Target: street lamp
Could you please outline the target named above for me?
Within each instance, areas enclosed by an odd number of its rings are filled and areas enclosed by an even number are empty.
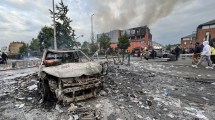
[[[92,14],[91,17],[91,41],[93,45],[94,43],[94,39],[93,26],[93,18],[94,14]]]
[[[76,42],[77,39],[81,37],[84,37],[84,35],[81,35],[79,36],[74,39],[75,45],[78,49],[78,46]]]
[[[84,37],[84,35],[81,35],[77,37],[76,36],[75,40],[79,38],[80,37]]]

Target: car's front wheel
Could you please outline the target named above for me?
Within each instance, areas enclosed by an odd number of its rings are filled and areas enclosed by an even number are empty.
[[[38,87],[40,93],[41,101],[42,102],[51,101],[55,100],[53,98],[53,94],[50,90],[48,83],[48,81],[46,80],[42,80],[37,84],[39,84]]]

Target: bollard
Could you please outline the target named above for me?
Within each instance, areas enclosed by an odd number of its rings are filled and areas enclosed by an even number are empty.
[[[128,66],[130,66],[130,53],[128,53]]]
[[[16,67],[16,62],[12,62],[12,69],[15,69]]]

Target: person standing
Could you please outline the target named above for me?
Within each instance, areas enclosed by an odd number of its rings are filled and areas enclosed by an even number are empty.
[[[200,45],[199,46],[199,42],[196,42],[193,56],[192,55],[193,64],[197,64],[199,59],[200,58],[202,49]]]
[[[175,50],[176,59],[177,61],[180,54],[181,49],[180,49],[177,45],[175,49],[174,52]]]
[[[2,63],[7,64],[7,62],[8,56],[3,52],[2,51],[2,56],[1,54],[3,61],[4,62]]]
[[[211,59],[213,66],[215,63],[215,46],[214,44],[211,48]]]
[[[156,55],[156,51],[153,49],[152,49],[151,53],[151,57],[153,60],[156,56],[154,55]]]
[[[144,56],[144,57],[147,61],[148,60],[150,55],[150,53],[147,48]]]
[[[203,50],[201,54],[201,57],[199,61],[196,65],[192,65],[192,67],[198,68],[199,63],[200,65],[205,59],[208,63],[210,65],[205,68],[208,68],[213,69],[213,66],[210,58],[211,52],[211,47],[209,46],[209,42],[208,41],[204,41],[203,44],[204,45]]]

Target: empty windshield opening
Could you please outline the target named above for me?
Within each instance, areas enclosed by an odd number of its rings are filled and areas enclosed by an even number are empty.
[[[82,52],[78,51],[66,52],[49,52],[51,51],[47,52],[47,54],[45,58],[45,62],[44,60],[46,66],[49,67],[47,66],[52,66],[68,63],[77,63],[82,62],[80,63],[87,62],[89,61],[89,58],[86,57],[88,56],[85,56]]]

